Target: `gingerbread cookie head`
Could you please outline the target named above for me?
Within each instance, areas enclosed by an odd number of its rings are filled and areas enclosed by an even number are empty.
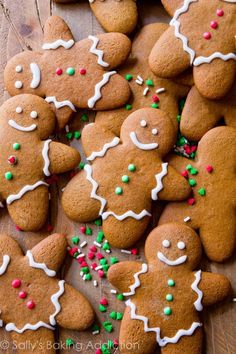
[[[76,43],[67,25],[60,17],[52,16],[46,21],[44,32],[44,40],[41,51],[28,51],[18,54],[9,61],[5,69],[4,78],[6,87],[11,95],[15,95],[25,93],[32,93],[45,98],[48,103],[52,103],[57,111],[57,115],[59,127],[63,127],[66,123],[72,114],[78,108],[100,110],[110,109],[119,107],[126,103],[130,94],[129,86],[125,79],[118,75],[114,69],[123,63],[128,57],[131,47],[130,40],[125,35],[118,33],[103,34],[99,36],[91,36]]]
[[[153,72],[159,76],[168,78],[173,77],[185,71],[189,66],[193,66],[193,71],[194,81],[200,93],[205,97],[211,99],[219,99],[226,95],[232,86],[234,80],[236,69],[235,37],[236,25],[236,2],[220,0],[215,1],[207,0],[199,0],[195,1],[189,0],[168,2],[163,0],[163,3],[171,3],[166,7],[171,8],[175,7],[175,12],[173,18],[170,23],[171,28],[166,31],[157,42],[152,51],[149,60]],[[204,18],[201,17],[204,12]]]
[[[94,316],[93,311],[91,306],[84,296],[77,291],[72,287],[66,284],[64,280],[57,279],[56,274],[63,262],[66,253],[67,243],[64,235],[55,234],[48,237],[30,250],[24,255],[19,246],[11,237],[4,235],[0,235],[0,296],[1,320],[6,331],[9,332],[15,342],[20,343],[26,340],[34,347],[35,352],[41,352],[42,347],[46,349],[47,341],[55,342],[53,332],[56,325],[75,330],[84,330],[92,324]],[[71,307],[71,301],[73,301],[73,307]]]
[[[1,151],[0,160],[0,201],[5,202],[10,215],[17,226],[22,230],[32,231],[40,229],[46,223],[49,202],[49,198],[47,178],[54,174],[66,172],[77,167],[80,160],[80,155],[75,149],[63,144],[52,141],[49,137],[53,132],[56,121],[55,115],[49,104],[43,99],[37,96],[28,94],[14,96],[7,101],[0,107],[0,147]]]

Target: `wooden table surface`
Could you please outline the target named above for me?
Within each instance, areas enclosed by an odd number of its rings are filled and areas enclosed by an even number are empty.
[[[61,16],[70,26],[76,40],[84,38],[91,34],[96,34],[103,31],[90,10],[87,0],[78,0],[77,3],[64,5],[55,5],[52,0],[0,0],[0,99],[2,103],[8,96],[4,89],[3,76],[4,67],[9,59],[22,50],[38,50],[42,45],[43,29],[46,19],[53,14]],[[212,307],[204,312],[204,326],[205,332],[204,353],[211,354],[236,354],[236,302],[232,301],[233,296],[224,305]],[[109,313],[114,310],[123,312],[124,304],[116,299],[115,295],[110,293],[111,288],[106,280],[100,280],[93,271],[93,280],[98,280],[98,287],[94,287],[93,282],[84,282],[80,276],[80,269],[77,262],[68,257],[62,270],[62,274],[68,282],[84,293],[90,300],[96,310],[98,323],[109,319]],[[80,234],[79,229],[80,225],[69,221],[63,212],[60,203],[61,190],[67,181],[65,176],[51,187],[52,200],[50,214],[48,222],[54,226],[53,232],[67,233],[69,241],[72,235],[79,235],[82,240],[86,239],[89,245],[93,243],[98,230],[97,226],[90,225],[93,230],[93,236],[85,236]],[[57,339],[63,344],[68,337],[79,343],[77,348],[67,349],[62,346],[60,353],[95,353],[95,346],[108,340],[118,338],[119,328],[118,321],[109,320],[113,323],[115,330],[110,335],[102,330],[100,334],[95,336],[91,334],[91,330],[84,332],[78,332],[61,329],[57,331]],[[1,210],[0,233],[8,233],[19,241],[24,250],[29,249],[50,233],[45,230],[39,233],[28,233],[18,232],[8,216],[5,210]],[[169,21],[168,17],[158,1],[139,0],[139,9],[141,16],[139,26],[154,22]],[[236,287],[236,261],[232,259],[225,264],[208,263],[207,259],[203,259],[201,268],[225,274],[231,280],[235,295]],[[144,260],[141,243],[139,256],[122,254],[119,250],[112,250],[112,255],[117,257],[121,260]],[[98,310],[99,301],[100,297],[107,297],[109,304],[107,313],[101,314]],[[11,346],[6,350],[1,349],[1,340],[9,340],[7,334],[1,329],[0,336],[0,353],[15,353]],[[82,124],[80,120],[81,112],[79,112],[71,124],[72,128],[82,129]],[[75,146],[81,151],[80,141],[73,141],[71,145]],[[90,120],[93,120],[93,114],[90,114]],[[111,255],[105,254],[108,260]],[[58,138],[63,139],[63,135]]]

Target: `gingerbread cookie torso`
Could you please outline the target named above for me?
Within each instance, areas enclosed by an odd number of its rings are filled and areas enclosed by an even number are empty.
[[[122,321],[120,333],[120,343],[121,353],[150,354],[154,352],[157,345],[159,345],[162,353],[167,354],[187,353],[200,354],[202,343],[202,324],[197,313],[202,311],[204,306],[211,305],[224,299],[230,293],[230,284],[227,278],[221,275],[203,272],[199,270],[195,270],[199,263],[201,256],[201,244],[197,234],[190,228],[184,225],[172,223],[160,226],[152,231],[146,240],[145,253],[148,263],[128,262],[121,262],[111,267],[108,272],[108,280],[127,297],[125,314]]]
[[[4,235],[0,235],[0,294],[1,322],[7,332],[9,332],[18,350],[17,352],[27,354],[33,351],[35,354],[50,353],[54,353],[54,329],[57,324],[65,328],[76,330],[85,330],[92,324],[94,317],[93,311],[91,306],[85,297],[74,288],[66,284],[64,280],[60,280],[56,278],[56,273],[59,269],[62,263],[66,253],[67,245],[66,239],[63,235],[55,234],[45,239],[24,255],[19,246],[11,237]]]
[[[229,127],[217,127],[206,133],[200,141],[198,147],[195,160],[191,161],[185,158],[177,156],[170,157],[169,163],[188,179],[189,184],[192,186],[192,195],[186,202],[174,203],[169,203],[165,208],[158,223],[163,224],[167,222],[174,221],[186,223],[191,227],[198,230],[206,255],[213,261],[221,262],[230,257],[234,250],[235,246],[236,228],[235,209],[236,201],[235,197],[236,193],[236,181],[235,177],[236,157],[236,129]]]
[[[183,1],[171,2],[166,6],[176,10],[172,21],[170,22],[171,28],[166,31],[157,42],[152,51],[149,60],[152,69],[156,75],[163,77],[173,77],[186,70],[189,66],[193,66],[194,81],[200,93],[205,97],[212,99],[217,99],[221,98],[227,94],[233,84],[236,70],[235,36],[236,26],[236,1],[224,0],[210,1],[212,0],[185,0]],[[162,0],[164,4],[169,1]]]
[[[120,76],[113,69],[123,63],[129,54],[131,46],[130,41],[125,35],[118,33],[103,34],[98,36],[90,36],[86,39],[75,42],[71,33],[65,22],[60,18],[56,16],[52,16],[47,21],[45,25],[44,36],[44,42],[42,46],[42,50],[37,52],[31,51],[26,51],[16,55],[8,62],[5,70],[4,77],[6,87],[11,95],[16,95],[22,93],[30,93],[45,97],[47,102],[52,103],[57,111],[57,115],[59,128],[63,128],[77,108],[87,108],[97,110],[102,110],[116,108],[125,104],[129,97],[130,91],[128,83]]]
[[[167,200],[183,200],[188,197],[190,190],[187,181],[173,169],[169,167],[167,163],[163,162],[163,158],[173,146],[175,141],[175,129],[170,119],[164,112],[150,108],[145,108],[132,113],[124,122],[121,129],[121,138],[115,137],[110,131],[98,130],[96,124],[88,124],[82,133],[82,142],[87,158],[92,163],[86,165],[83,171],[73,178],[64,190],[62,198],[62,205],[67,215],[74,220],[84,222],[92,221],[100,215],[103,220],[103,227],[106,237],[113,246],[124,248],[133,245],[142,235],[146,228],[150,218],[152,201],[160,199]]]
[[[67,145],[52,141],[49,137],[54,131],[56,121],[54,113],[50,105],[41,98],[37,96],[24,94],[16,96],[6,101],[0,108],[0,148],[1,152],[0,157],[0,200],[6,203],[7,208],[11,217],[17,226],[22,230],[31,231],[40,229],[44,224],[46,220],[48,211],[49,199],[48,185],[46,179],[52,174],[62,173],[73,169],[78,166],[80,159],[80,154],[73,148],[67,146]]]

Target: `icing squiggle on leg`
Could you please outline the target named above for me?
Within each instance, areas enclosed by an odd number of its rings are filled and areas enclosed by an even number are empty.
[[[202,311],[203,309],[202,302],[201,302],[203,297],[203,293],[198,287],[199,284],[201,280],[201,269],[194,274],[194,275],[196,279],[195,280],[192,284],[191,286],[192,290],[196,292],[198,296],[198,298],[194,303],[194,305],[197,311]]]
[[[50,139],[49,139],[45,141],[44,146],[42,151],[42,155],[45,163],[44,166],[43,171],[46,177],[50,176],[49,166],[50,164],[49,155],[48,157],[49,150],[49,146],[52,140]]]
[[[59,302],[59,300],[60,296],[64,293],[65,289],[64,288],[65,281],[64,280],[60,280],[59,283],[59,291],[51,296],[51,300],[55,308],[55,312],[51,315],[50,314],[49,320],[51,325],[55,326],[56,324],[56,320],[55,318],[60,311],[61,310],[61,306]]]
[[[95,92],[94,96],[91,97],[88,101],[88,106],[90,109],[94,108],[94,107],[96,103],[102,96],[101,91],[102,87],[108,83],[111,76],[117,73],[115,72],[117,71],[110,71],[112,72],[108,72],[104,74],[103,75],[103,79],[95,85]]]
[[[151,190],[151,196],[152,200],[156,201],[158,198],[158,193],[163,189],[163,185],[162,181],[163,177],[165,177],[167,175],[168,171],[168,163],[162,163],[162,171],[159,173],[155,175],[156,180],[157,184],[155,188]]]
[[[15,324],[14,323],[10,323],[5,326],[6,331],[10,332],[13,331],[17,332],[17,333],[21,334],[25,331],[28,330],[32,330],[34,331],[40,328],[41,327],[48,328],[46,329],[54,330],[54,327],[51,326],[42,321],[40,321],[33,325],[28,323],[22,328],[21,329],[17,328]]]
[[[102,215],[104,209],[106,205],[107,201],[103,198],[97,195],[96,192],[98,188],[99,187],[97,182],[92,178],[92,167],[88,164],[84,166],[84,171],[85,169],[87,176],[86,174],[86,178],[92,185],[91,198],[98,200],[101,204],[101,209],[100,207],[99,215]]]
[[[111,211],[106,212],[102,213],[102,219],[105,220],[110,216],[114,216],[117,220],[121,221],[129,217],[133,218],[137,220],[139,220],[145,217],[146,216],[151,216],[151,214],[146,210],[144,210],[138,214],[130,210],[125,213],[120,215],[118,215]]]
[[[49,103],[53,103],[55,105],[56,109],[59,109],[63,107],[68,106],[72,111],[76,112],[76,108],[75,107],[72,103],[71,101],[67,100],[61,101],[57,101],[56,97],[54,96],[49,96],[45,98],[45,101]]]
[[[38,187],[42,185],[46,186],[46,187],[50,186],[48,184],[42,181],[39,181],[32,185],[27,185],[22,188],[18,194],[13,194],[9,196],[8,197],[6,200],[7,204],[10,204],[16,200],[17,200],[21,199],[23,195],[30,191],[32,191]]]

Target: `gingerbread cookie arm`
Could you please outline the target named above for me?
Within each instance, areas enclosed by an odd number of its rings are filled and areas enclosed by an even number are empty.
[[[123,261],[125,262],[118,263],[109,268],[108,275],[108,279],[111,284],[116,287],[119,291],[125,293],[123,294],[129,297],[128,292],[130,295],[135,293],[135,288],[134,283],[138,288],[138,282],[140,285],[139,276],[147,271],[147,266],[148,265],[137,262]]]
[[[63,19],[57,16],[52,16],[50,17],[49,17],[45,24],[44,29],[44,42],[42,48],[42,49],[47,50],[55,50],[58,48],[64,47],[65,49],[69,49],[75,44],[74,39],[72,34],[69,28]]]
[[[184,1],[182,0],[163,0],[161,1],[164,7],[168,13],[169,15],[173,17],[174,14],[177,9],[182,5]]]
[[[79,152],[75,149],[64,144],[63,144],[56,142],[51,142],[49,148],[49,153],[48,155],[50,163],[48,168],[51,174],[56,174],[63,173],[67,171],[71,170],[77,167],[80,161],[80,156]]]
[[[0,236],[0,267],[2,274],[4,273],[7,268],[8,264],[10,263],[10,259],[8,258],[14,258],[17,256],[23,256],[22,250],[21,249],[16,241],[12,238],[6,235],[2,234]],[[3,257],[5,256],[10,256],[8,257]]]
[[[206,272],[201,272],[201,280],[199,284],[199,289],[203,294],[202,300],[202,304],[203,306],[207,306],[212,305],[219,302],[223,300],[230,294],[231,290],[231,285],[229,280],[223,275]]]
[[[48,237],[39,243],[32,249],[26,253],[26,256],[29,260],[29,264],[33,267],[42,269],[50,276],[54,276],[61,266],[66,254],[67,244],[65,236],[60,234],[53,234]]]
[[[52,107],[55,113],[57,121],[57,128],[60,130],[64,128],[66,124],[70,121],[76,110],[75,106],[73,105],[71,101],[62,99],[61,100],[57,98],[54,96],[47,96],[45,99]]]
[[[81,331],[86,329],[91,326],[94,320],[94,313],[92,308],[90,304],[84,296],[78,291],[67,284],[65,284],[65,293],[61,296],[60,301],[61,310],[57,316],[56,320],[59,325],[64,328]],[[73,306],[70,305],[73,304]]]

